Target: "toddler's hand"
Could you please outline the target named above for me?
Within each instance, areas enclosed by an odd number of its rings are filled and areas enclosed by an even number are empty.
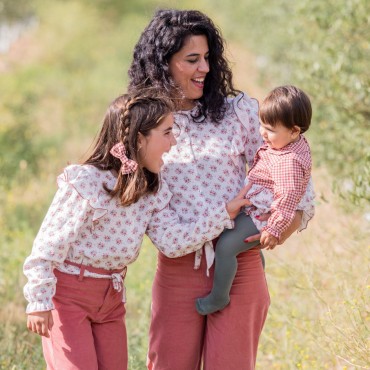
[[[48,338],[50,337],[49,332],[51,329],[53,325],[53,320],[51,311],[43,311],[41,312],[37,312],[29,313],[27,317],[27,328],[31,331],[42,336],[44,336]]]
[[[264,230],[261,234],[260,242],[262,246],[262,248],[269,250],[271,250],[275,248],[278,243],[279,240],[274,236],[265,231]]]

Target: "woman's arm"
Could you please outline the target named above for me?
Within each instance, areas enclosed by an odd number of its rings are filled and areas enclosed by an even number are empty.
[[[281,235],[278,244],[279,245],[283,244],[295,231],[299,229],[302,220],[303,212],[302,210],[295,210],[295,215],[291,223],[285,231],[281,233]],[[256,234],[252,236],[250,236],[246,239],[244,241],[249,243],[250,242],[259,240],[261,236],[261,234]],[[260,216],[259,220],[263,221],[267,221],[271,214],[267,213]]]

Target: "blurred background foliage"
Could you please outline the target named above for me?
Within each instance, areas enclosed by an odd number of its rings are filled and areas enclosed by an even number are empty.
[[[0,321],[6,323],[0,329],[0,369],[40,369],[42,359],[39,349],[35,352],[32,345],[39,343],[37,337],[27,335],[24,326],[22,287],[24,283],[21,266],[32,245],[32,241],[54,193],[56,176],[67,163],[81,161],[100,127],[101,119],[109,102],[126,88],[128,67],[131,61],[133,46],[156,8],[163,7],[192,8],[204,11],[219,25],[226,40],[235,46],[233,53],[244,50],[251,53],[258,69],[258,86],[263,93],[280,84],[296,84],[309,93],[314,107],[314,119],[308,134],[311,143],[315,168],[325,168],[322,178],[327,192],[333,187],[345,201],[346,208],[360,217],[369,212],[370,188],[370,150],[369,99],[370,2],[366,0],[302,0],[295,2],[288,0],[245,0],[230,4],[221,0],[94,0],[0,0],[0,37],[14,40],[7,50],[0,54],[0,261]],[[131,317],[133,322],[130,352],[130,369],[143,369],[145,362],[146,330],[149,301],[148,291],[153,271],[137,268],[132,266],[136,278],[132,306],[138,307]],[[244,87],[242,81],[251,79],[250,61],[241,59],[235,81],[240,89]],[[154,263],[152,253],[143,249],[142,261],[149,266]],[[368,358],[362,351],[355,360],[364,367]],[[297,362],[290,366],[287,358],[280,369],[297,368]],[[327,196],[324,190],[318,200],[325,203]],[[304,368],[332,368],[316,366],[311,364]],[[270,351],[269,338],[265,347]],[[362,339],[370,332],[365,330]]]
[[[316,164],[324,164],[329,168],[336,181],[335,185],[339,192],[356,205],[370,203],[370,160],[370,76],[368,72],[370,56],[370,2],[365,0],[341,0],[337,1],[305,0],[294,2],[287,0],[262,0],[257,3],[250,1],[241,2],[240,7],[229,7],[220,0],[216,0],[217,7],[222,9],[225,22],[223,29],[229,34],[229,38],[238,39],[254,52],[260,60],[262,82],[270,84],[270,77],[282,83],[292,83],[300,86],[309,93],[313,101],[314,113],[313,125],[308,134],[314,141],[313,148]],[[228,23],[226,19],[233,19],[233,24]]]

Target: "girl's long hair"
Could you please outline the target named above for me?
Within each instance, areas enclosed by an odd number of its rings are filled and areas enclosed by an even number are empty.
[[[138,159],[138,138],[140,133],[144,136],[150,136],[151,130],[159,126],[163,118],[173,111],[172,103],[155,89],[146,89],[130,94],[125,94],[118,97],[111,103],[104,117],[102,127],[94,145],[91,155],[82,163],[92,165],[102,170],[112,170],[119,174],[114,189],[109,189],[105,184],[104,189],[113,197],[119,197],[122,205],[127,206],[137,202],[143,195],[156,193],[159,188],[159,175],[151,172],[141,166]],[[121,141],[126,149],[126,156],[138,163],[138,168],[133,173],[127,174],[122,174],[121,170],[121,161],[110,153],[113,146]]]

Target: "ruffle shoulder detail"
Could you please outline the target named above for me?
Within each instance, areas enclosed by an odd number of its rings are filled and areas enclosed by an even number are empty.
[[[108,212],[107,207],[110,200],[109,194],[103,189],[103,183],[105,183],[109,186],[112,186],[111,182],[113,175],[111,175],[106,171],[102,171],[91,165],[70,165],[64,169],[64,172],[58,176],[57,181],[58,186],[61,188],[65,186],[69,186],[76,190],[79,195],[84,199],[88,201],[89,204],[94,210],[92,221],[96,221],[102,217]]]
[[[252,164],[254,155],[257,149],[262,143],[262,139],[259,132],[258,102],[256,99],[250,98],[246,93],[241,93],[233,98],[228,98],[229,108],[239,124],[235,122],[229,122],[232,124],[235,131],[231,143],[231,156],[235,162],[237,161],[237,157],[242,154],[246,154],[246,158],[250,167]]]
[[[238,119],[243,126],[248,129],[252,126],[258,127],[259,123],[258,116],[258,112],[259,106],[257,100],[249,97],[246,93],[242,92],[233,98],[229,98],[227,102],[231,103],[232,107],[238,118]]]

